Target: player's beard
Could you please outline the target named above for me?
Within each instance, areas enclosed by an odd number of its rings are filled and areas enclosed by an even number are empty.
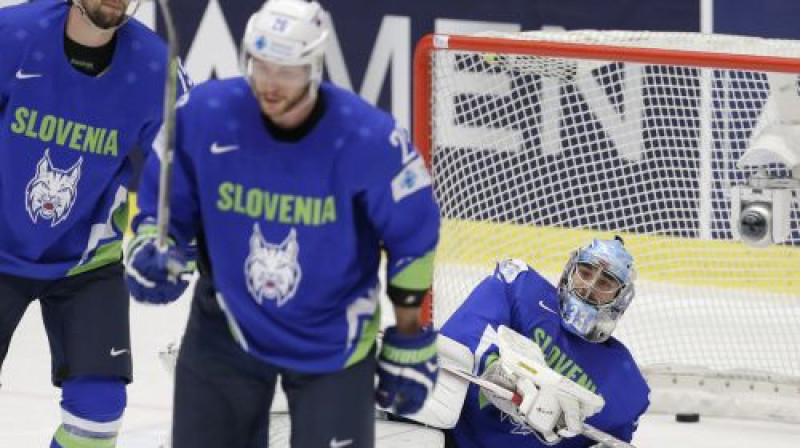
[[[89,19],[98,27],[104,29],[111,29],[120,26],[124,21],[126,17],[127,2],[120,0],[104,0],[101,2],[89,6],[83,1],[83,7]]]
[[[290,97],[281,99],[276,105],[275,102],[267,102],[262,97],[262,112],[264,112],[267,117],[274,122],[280,124],[282,118],[293,112],[304,105],[306,102],[310,101],[309,94],[309,89],[307,85],[306,87]]]

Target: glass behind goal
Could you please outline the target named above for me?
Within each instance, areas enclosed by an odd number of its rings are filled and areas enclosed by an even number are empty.
[[[757,174],[792,180],[788,166],[767,160],[763,166],[741,168],[738,161],[767,127],[800,125],[800,106],[800,42],[685,33],[591,31],[537,32],[464,36],[429,35],[419,42],[415,57],[414,140],[431,166],[437,198],[443,213],[442,237],[435,264],[432,319],[439,327],[480,280],[492,271],[495,262],[507,257],[523,259],[555,282],[572,250],[594,237],[622,236],[634,256],[638,272],[637,297],[615,334],[629,346],[654,389],[652,409],[673,412],[697,412],[800,421],[800,214],[797,189],[790,191],[789,230],[782,242],[762,249],[737,241],[731,199],[733,188]]]

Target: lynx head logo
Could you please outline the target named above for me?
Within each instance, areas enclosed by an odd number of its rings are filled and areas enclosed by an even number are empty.
[[[295,295],[301,279],[301,268],[297,261],[299,250],[295,229],[291,230],[286,238],[279,244],[271,244],[265,240],[256,222],[250,241],[250,252],[245,261],[245,274],[248,290],[260,306],[265,299],[277,301],[277,306],[282,306]]]
[[[54,167],[49,155],[49,148],[37,164],[35,175],[26,186],[26,210],[35,224],[40,216],[43,220],[51,220],[51,227],[55,226],[64,220],[69,214],[74,204],[77,194],[77,184],[81,175],[82,157],[71,167],[65,171]]]

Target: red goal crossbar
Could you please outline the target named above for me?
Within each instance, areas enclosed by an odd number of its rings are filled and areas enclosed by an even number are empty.
[[[431,91],[432,87],[431,70],[431,56],[434,51],[441,50],[467,51],[559,57],[565,57],[590,60],[594,59],[611,60],[648,64],[696,66],[703,68],[752,70],[789,73],[800,73],[800,58],[718,53],[698,51],[627,47],[609,45],[526,40],[455,35],[428,34],[419,41],[415,49],[414,60],[413,113],[413,133],[414,141],[429,167],[431,162]]]

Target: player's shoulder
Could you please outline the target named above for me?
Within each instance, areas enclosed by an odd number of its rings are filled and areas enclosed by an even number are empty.
[[[497,263],[495,269],[493,276],[496,279],[504,283],[510,284],[515,282],[521,274],[528,272],[532,272],[533,270],[528,264],[521,260],[512,258],[508,258]]]
[[[603,344],[609,351],[616,352],[618,356],[625,358],[632,358],[630,351],[623,342],[611,335]]]
[[[248,98],[248,95],[252,96],[249,85],[243,76],[221,79],[210,79],[195,85],[192,91],[193,96],[200,98],[217,98],[221,99],[244,98]]]
[[[547,310],[557,309],[554,286],[536,270],[522,260],[510,258],[497,263],[494,273],[491,277],[491,281],[499,283],[506,289],[506,296],[514,307],[521,307],[521,314],[533,318],[541,315],[538,305],[534,310],[529,307],[544,301]],[[533,296],[536,300],[530,300]]]
[[[26,24],[26,20],[30,21],[34,24],[40,19],[45,19],[38,24],[43,28],[50,16],[59,12],[66,13],[68,5],[64,1],[46,0],[40,0],[38,1],[21,3],[0,8],[0,20],[6,21],[11,20],[20,21],[19,24]]]
[[[186,101],[186,110],[200,110],[211,109],[224,110],[232,106],[230,104],[245,101],[254,102],[247,81],[242,77],[235,77],[223,79],[210,79],[194,85],[191,90]]]
[[[0,42],[0,84],[7,80],[19,64],[11,61],[19,61],[30,47],[34,46],[41,42],[46,42],[56,38],[63,32],[58,25],[64,22],[68,9],[68,4],[62,1],[40,0],[38,1],[0,8],[0,33],[3,37]]]
[[[66,2],[50,0],[39,0],[41,1],[29,2],[0,8],[0,29],[8,27],[12,27],[17,29],[10,34],[4,31],[4,36],[12,36],[17,39],[27,39],[31,33],[45,32],[55,24],[57,18],[66,15],[69,6]]]
[[[144,57],[155,58],[159,60],[166,60],[168,50],[166,42],[156,33],[135,18],[130,18],[118,31],[118,38],[126,40],[126,44],[130,45],[136,52]]]
[[[325,106],[325,116],[322,130],[334,146],[338,154],[338,167],[342,178],[351,179],[353,183],[362,186],[385,186],[388,180],[394,179],[405,166],[410,168],[405,178],[422,180],[429,178],[424,172],[424,165],[410,164],[414,159],[413,146],[408,133],[398,125],[390,114],[370,104],[353,93],[329,83],[322,83],[320,94]],[[409,192],[425,186],[425,182],[414,182],[413,185],[408,183],[405,191]],[[368,172],[364,172],[363,166],[372,167]]]
[[[612,336],[601,345],[606,349],[605,358],[609,359],[614,358],[615,360],[614,364],[619,366],[623,373],[634,381],[646,384],[642,374],[630,350],[619,340]]]
[[[334,121],[344,128],[358,132],[361,137],[384,137],[395,127],[395,121],[392,115],[373,105],[354,93],[328,82],[323,82],[320,87],[320,94],[324,97],[327,113],[333,115]]]
[[[498,280],[504,283],[513,283],[521,274],[533,270],[524,261],[513,258],[509,258],[498,262],[495,267],[495,270],[493,276]]]
[[[349,116],[355,115],[364,116],[378,120],[392,120],[391,115],[379,108],[371,104],[361,97],[354,93],[344,88],[329,82],[323,82],[320,86],[320,92],[325,98],[326,104],[333,108],[332,109]]]

